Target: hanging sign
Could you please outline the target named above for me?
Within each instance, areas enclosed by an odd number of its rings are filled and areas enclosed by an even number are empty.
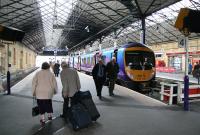
[[[178,40],[178,47],[180,48],[184,48],[185,46],[185,38],[184,37],[180,37]]]

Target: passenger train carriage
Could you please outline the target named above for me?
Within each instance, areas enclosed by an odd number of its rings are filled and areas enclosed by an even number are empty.
[[[141,90],[146,86],[153,84],[152,81],[154,81],[156,72],[155,69],[155,57],[154,53],[150,48],[143,44],[134,42],[130,42],[120,48],[113,50],[98,52],[96,52],[89,54],[78,56],[72,57],[71,56],[69,61],[71,66],[79,70],[85,71],[86,73],[90,74],[95,64],[98,60],[100,58],[102,59],[105,65],[113,58],[111,57],[116,57],[117,62],[119,66],[119,69],[118,78],[117,82],[122,85],[133,89],[136,90]]]

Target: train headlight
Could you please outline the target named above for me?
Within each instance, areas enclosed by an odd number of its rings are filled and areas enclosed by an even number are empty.
[[[128,77],[132,79],[134,78],[133,75],[128,72],[127,73]]]
[[[130,75],[130,78],[133,79],[134,78],[133,75]]]
[[[152,74],[152,78],[155,74],[155,72],[152,72],[151,76]]]

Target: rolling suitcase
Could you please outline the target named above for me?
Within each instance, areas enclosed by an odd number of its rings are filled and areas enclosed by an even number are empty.
[[[78,97],[78,102],[82,104],[88,111],[88,113],[89,113],[92,120],[92,121],[96,121],[100,116],[100,115],[96,107],[96,106],[93,101],[92,98],[90,91],[81,91],[77,93],[79,95],[75,95]]]
[[[100,115],[92,99],[92,98],[88,99],[84,99],[79,102],[87,109],[90,116],[92,120],[92,121],[96,121],[100,116]]]
[[[90,115],[89,115],[87,110],[79,103],[78,103],[74,105],[72,105],[69,109],[69,120],[72,125],[74,130],[77,130],[83,128],[88,127],[92,122]]]

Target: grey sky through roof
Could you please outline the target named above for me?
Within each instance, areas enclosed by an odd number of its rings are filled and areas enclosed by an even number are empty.
[[[46,46],[56,46],[59,44],[58,42],[60,38],[63,28],[53,28],[54,25],[54,27],[59,26],[64,26],[67,20],[67,19],[72,11],[77,1],[78,0],[38,0],[38,2],[40,9],[42,17],[43,27],[44,25],[44,30],[46,41]]]

